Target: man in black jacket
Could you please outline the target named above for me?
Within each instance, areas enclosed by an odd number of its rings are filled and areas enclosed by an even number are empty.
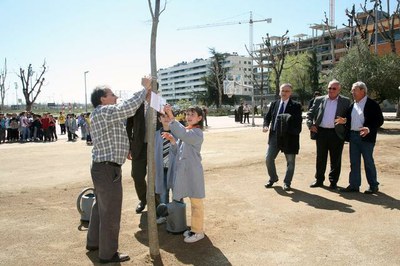
[[[290,99],[292,92],[292,85],[288,83],[280,85],[280,95],[281,99],[272,103],[268,112],[264,117],[263,132],[269,131],[269,136],[268,147],[266,155],[266,164],[269,176],[269,180],[265,187],[270,189],[278,179],[275,164],[275,159],[280,151],[284,152],[287,163],[287,167],[284,182],[283,189],[287,191],[291,190],[291,182],[294,174],[295,166],[295,158],[299,150],[299,137],[302,127],[302,110],[300,104]]]
[[[350,130],[348,137],[350,144],[350,157],[351,169],[349,177],[349,186],[341,191],[346,192],[359,192],[359,188],[361,184],[361,156],[363,157],[366,175],[369,187],[364,193],[371,194],[378,192],[378,185],[376,168],[374,163],[373,152],[376,141],[377,134],[377,130],[382,126],[384,121],[382,112],[379,105],[373,100],[367,97],[367,86],[362,82],[357,82],[352,85],[351,92],[355,101],[349,108],[347,116],[347,123],[346,125]]]
[[[134,181],[135,188],[139,201],[139,202],[136,208],[136,213],[141,213],[145,209],[147,202],[146,193],[147,195],[147,185],[146,181],[147,167],[147,142],[145,138],[145,104],[143,103],[136,112],[134,116],[128,118],[126,127],[128,136],[130,143],[130,157],[127,158],[132,160],[132,166],[131,175]]]

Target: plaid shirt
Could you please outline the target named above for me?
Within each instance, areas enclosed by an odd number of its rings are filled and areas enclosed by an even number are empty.
[[[133,116],[144,100],[146,96],[146,92],[143,88],[143,90],[135,93],[132,98],[115,105],[101,105],[97,106],[90,116],[91,126],[91,135],[93,144],[92,155],[93,162],[102,162],[107,161],[114,162],[121,165],[125,162],[129,151],[129,142],[125,126],[126,118]]]

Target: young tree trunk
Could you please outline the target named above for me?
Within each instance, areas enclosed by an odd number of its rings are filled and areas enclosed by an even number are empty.
[[[149,237],[149,244],[150,256],[154,259],[161,257],[160,256],[158,234],[158,230],[156,222],[155,190],[155,158],[154,160],[155,146],[154,140],[156,125],[156,111],[152,108],[148,108],[148,112],[150,112],[147,116],[146,127],[146,131],[148,143],[147,158],[148,171],[147,178],[148,183],[147,190],[148,227]],[[160,14],[164,11],[165,7],[160,11],[160,0],[155,0],[154,11],[150,0],[148,2],[152,18],[151,44],[150,51],[152,85],[152,91],[157,93],[157,75],[156,52],[156,44],[158,23]]]

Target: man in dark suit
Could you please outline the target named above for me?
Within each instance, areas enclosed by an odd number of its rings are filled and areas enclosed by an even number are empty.
[[[275,159],[280,151],[284,152],[287,162],[287,166],[283,189],[287,191],[291,190],[291,183],[295,168],[295,158],[299,150],[299,137],[302,127],[302,110],[300,104],[290,99],[292,92],[292,85],[288,83],[280,85],[280,95],[281,99],[272,103],[268,112],[264,117],[263,132],[269,131],[269,136],[268,147],[266,155],[266,164],[269,176],[269,180],[265,187],[270,189],[277,180],[278,182],[278,176],[276,172]]]
[[[336,80],[332,80],[328,86],[328,95],[315,98],[313,105],[307,113],[307,126],[309,127],[311,134],[315,136],[317,149],[315,181],[309,187],[322,187],[325,179],[325,175],[328,152],[330,157],[330,170],[329,174],[330,188],[336,190],[341,170],[341,159],[346,133],[345,122],[346,124],[346,114],[350,104],[349,98],[340,95],[341,88],[340,83]]]
[[[130,157],[127,158],[132,160],[132,166],[131,175],[134,181],[135,188],[139,201],[139,202],[136,208],[136,213],[141,213],[144,209],[147,203],[147,197],[146,199],[147,189],[146,179],[147,169],[147,143],[145,135],[145,104],[143,103],[136,112],[134,116],[128,118],[126,128],[128,136],[130,143]]]
[[[243,109],[244,107],[242,102],[238,108],[238,115],[240,123],[243,123],[243,117],[244,111]]]
[[[361,184],[361,156],[363,157],[366,175],[369,187],[364,193],[371,194],[378,192],[379,183],[377,180],[377,171],[374,163],[373,152],[376,141],[377,132],[384,122],[383,115],[379,105],[373,100],[367,97],[367,86],[362,82],[357,82],[352,85],[351,92],[353,96],[354,102],[349,108],[347,116],[347,122],[346,126],[350,129],[349,136],[348,134],[350,145],[350,159],[351,169],[349,177],[349,186],[341,191],[346,192],[359,192],[359,188]]]

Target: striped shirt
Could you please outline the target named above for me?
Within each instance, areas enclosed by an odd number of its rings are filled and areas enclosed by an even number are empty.
[[[92,160],[95,162],[99,162],[110,161],[122,165],[126,160],[129,150],[129,142],[125,126],[126,119],[131,116],[133,116],[144,100],[146,96],[146,90],[142,90],[135,93],[132,98],[114,105],[101,105],[97,106],[90,116],[91,128],[91,135],[93,144],[92,155]]]

